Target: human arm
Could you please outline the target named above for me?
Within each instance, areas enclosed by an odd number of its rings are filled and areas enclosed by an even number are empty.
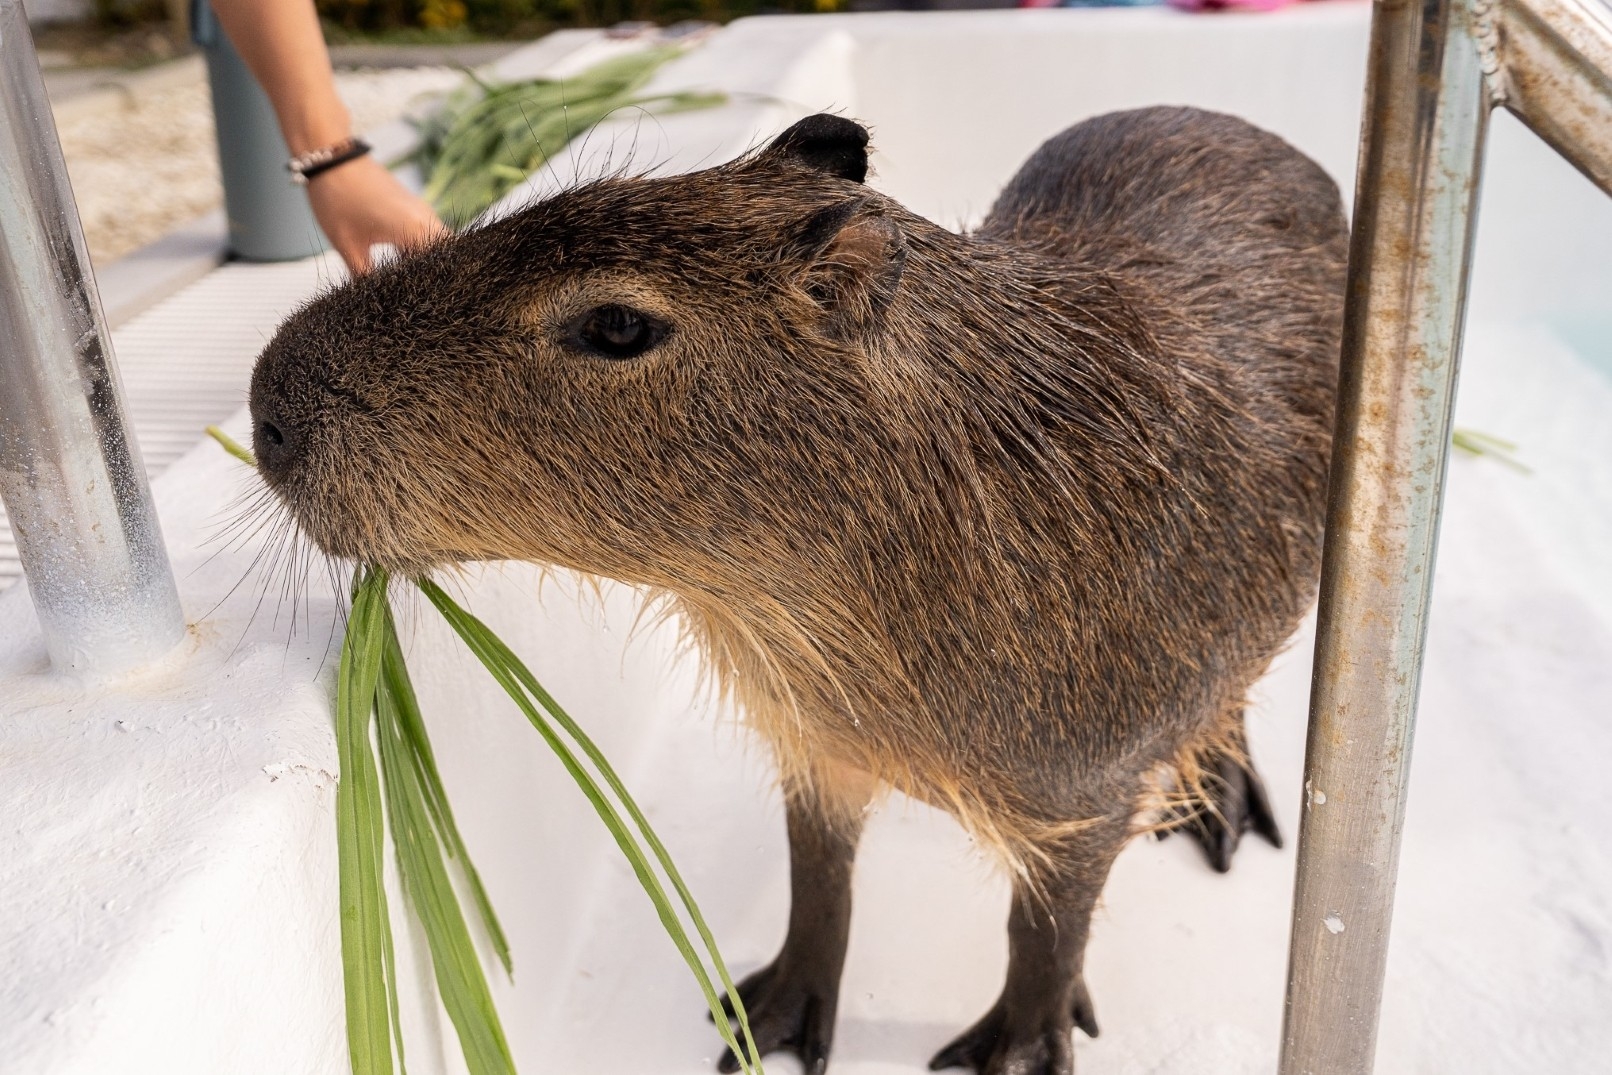
[[[312,0],[212,0],[213,10],[227,35],[272,102],[285,141],[294,156],[341,142],[352,134],[350,117],[340,98]],[[446,232],[432,208],[405,189],[385,167],[368,155],[319,173],[309,182],[307,190],[314,217],[353,273],[366,271],[370,265],[369,248],[374,244],[412,245]]]

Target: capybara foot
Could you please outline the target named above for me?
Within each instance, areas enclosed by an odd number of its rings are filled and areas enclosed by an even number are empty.
[[[981,1075],[1073,1075],[1072,1022],[1055,1019],[1051,1025],[1027,1033],[1011,1035],[1005,1032],[1004,1021],[994,1008],[986,1017],[935,1055],[928,1066],[934,1071],[955,1068],[967,1068]]]
[[[1073,1031],[1077,1027],[1091,1037],[1098,1036],[1098,1028],[1089,994],[1082,982],[1076,982],[1074,999],[1067,1015],[1054,1015],[1028,1022],[1010,1017],[1005,1005],[1001,1000],[976,1024],[935,1055],[928,1066],[935,1071],[951,1068],[968,1068],[981,1075],[1074,1075]]]
[[[1160,831],[1161,838],[1175,831],[1186,832],[1202,847],[1212,867],[1219,872],[1228,872],[1243,833],[1254,831],[1278,849],[1284,844],[1261,779],[1250,764],[1228,755],[1218,753],[1205,759],[1204,797],[1202,801],[1176,811],[1179,819]]]
[[[775,962],[738,983],[736,989],[743,1002],[757,1049],[763,1055],[782,1050],[794,1052],[801,1060],[806,1075],[821,1075],[825,1072],[832,1043],[837,1002],[837,982],[822,988],[799,975],[791,974]],[[739,1072],[741,1064],[729,1047],[719,1060],[718,1070],[725,1073]],[[731,999],[725,995],[721,1001],[731,1017],[734,1013]]]

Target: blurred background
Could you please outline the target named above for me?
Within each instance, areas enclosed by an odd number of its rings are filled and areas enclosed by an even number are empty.
[[[222,194],[205,65],[192,39],[190,0],[29,0],[28,10],[93,261],[99,268],[221,205]],[[373,129],[461,83],[465,68],[482,67],[526,42],[558,29],[620,26],[721,24],[746,15],[821,11],[1014,6],[1011,0],[316,0],[343,96],[359,132]]]

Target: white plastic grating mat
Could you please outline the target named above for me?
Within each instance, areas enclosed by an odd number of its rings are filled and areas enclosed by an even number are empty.
[[[131,418],[148,474],[158,475],[205,436],[205,427],[225,420],[246,403],[253,361],[282,319],[326,284],[345,275],[337,258],[329,254],[297,262],[270,264],[233,263],[224,266],[139,315],[113,332],[114,347]],[[0,507],[0,589],[8,586],[22,573],[9,525]]]

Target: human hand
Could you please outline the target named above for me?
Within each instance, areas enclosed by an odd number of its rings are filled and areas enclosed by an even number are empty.
[[[316,175],[306,186],[311,207],[322,230],[355,276],[368,271],[371,266],[370,247],[376,244],[391,244],[399,247],[416,246],[447,234],[447,229],[428,204],[405,189],[381,163],[366,155]]]

